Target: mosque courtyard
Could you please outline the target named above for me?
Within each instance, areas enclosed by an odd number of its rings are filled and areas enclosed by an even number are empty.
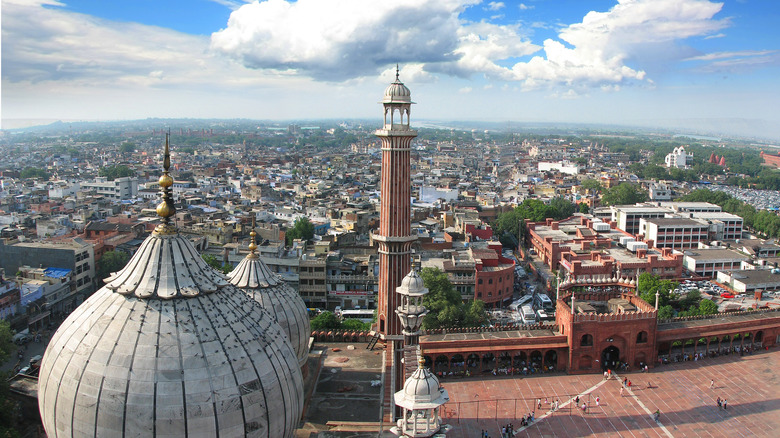
[[[630,372],[605,381],[601,375],[568,375],[560,373],[520,378],[508,376],[458,379],[444,379],[442,383],[449,393],[451,401],[444,406],[446,422],[454,426],[448,437],[480,437],[481,430],[487,430],[491,438],[501,437],[501,426],[513,422],[517,437],[645,436],[650,437],[780,437],[780,350],[757,352],[751,355],[732,355],[660,366],[648,373]],[[519,419],[535,410],[535,420],[529,427],[521,427]],[[623,377],[632,381],[631,390],[620,391]],[[727,409],[719,408],[715,402],[718,397],[728,400]],[[559,399],[559,410],[550,414],[552,404]],[[654,421],[652,412],[660,411],[659,422]],[[579,395],[579,408],[575,408],[573,399]],[[541,398],[541,409],[535,409]],[[586,413],[580,408],[586,403]]]

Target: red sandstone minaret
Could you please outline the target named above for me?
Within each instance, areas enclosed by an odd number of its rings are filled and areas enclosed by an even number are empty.
[[[401,303],[400,295],[396,291],[403,278],[411,270],[411,246],[416,237],[411,235],[410,219],[411,213],[411,204],[410,152],[412,140],[417,136],[417,132],[410,129],[410,115],[411,105],[410,90],[398,79],[398,67],[396,73],[396,80],[387,87],[382,102],[384,109],[384,126],[374,134],[382,140],[380,225],[379,232],[372,237],[379,244],[378,330],[385,339],[402,340],[402,329],[395,311]]]

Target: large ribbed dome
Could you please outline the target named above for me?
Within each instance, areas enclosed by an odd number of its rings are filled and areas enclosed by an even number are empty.
[[[309,338],[311,333],[307,307],[299,294],[283,281],[279,275],[272,272],[254,252],[255,247],[254,236],[249,253],[228,275],[230,283],[244,291],[270,313],[286,334],[296,354],[299,366],[303,367],[308,359]]]
[[[173,181],[167,174],[169,163],[166,140],[166,173],[159,179],[165,196],[157,211],[165,220],[143,244],[124,269],[110,278],[107,285],[91,296],[66,319],[53,336],[42,359],[38,389],[40,413],[48,437],[95,436],[155,437],[159,436],[292,437],[302,412],[303,385],[295,354],[281,328],[262,307],[203,263],[189,240],[179,235],[168,222],[175,211],[168,189]]]

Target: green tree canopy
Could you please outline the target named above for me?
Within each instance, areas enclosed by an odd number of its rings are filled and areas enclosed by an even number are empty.
[[[599,180],[593,179],[585,179],[580,185],[581,188],[588,191],[592,193],[599,192],[604,189]]]
[[[48,180],[49,176],[45,170],[37,168],[31,167],[27,167],[20,172],[20,178],[25,179],[34,179],[38,178]]]
[[[314,226],[307,217],[302,217],[295,220],[293,227],[286,231],[287,243],[288,245],[292,245],[293,240],[300,239],[307,240],[311,239],[314,235]]]
[[[121,251],[108,251],[97,261],[96,266],[98,279],[102,281],[112,273],[121,270],[127,263],[130,258],[128,254]]]
[[[670,305],[666,305],[659,308],[657,319],[669,319],[673,317],[675,313],[674,308]]]
[[[657,291],[659,294],[659,308],[668,304],[671,300],[671,291],[677,288],[679,283],[668,280],[662,280],[656,275],[655,275],[646,272],[641,274],[638,279],[638,288],[640,297],[649,304],[655,305],[655,295]]]
[[[217,257],[211,254],[203,254],[202,257],[205,262],[211,267],[223,273],[223,274],[227,274],[233,270],[234,266],[229,263],[224,263],[220,261]]]
[[[0,320],[0,363],[4,363],[16,349],[15,345],[13,343],[13,335],[10,326],[9,322],[5,320]]]
[[[602,203],[606,205],[622,205],[633,204],[646,201],[648,200],[648,194],[633,184],[624,182],[607,190],[602,196]]]
[[[113,166],[102,167],[99,171],[99,176],[106,177],[109,181],[113,181],[117,178],[135,176],[135,171],[124,165],[117,165]]]
[[[712,301],[708,299],[703,299],[699,304],[699,313],[702,315],[709,315],[718,313],[718,306]]]
[[[681,309],[688,310],[692,308],[699,308],[700,303],[702,300],[702,295],[698,289],[694,289],[689,292],[684,298],[680,300],[680,305]]]
[[[311,328],[312,330],[335,329],[339,328],[341,324],[337,317],[333,313],[328,311],[324,311],[318,315],[310,321]]]
[[[119,150],[122,153],[130,153],[134,152],[136,147],[135,143],[131,142],[127,141],[129,142],[124,142],[120,145]]]
[[[590,210],[588,205],[584,202],[579,204],[579,212],[584,214],[588,214]]]
[[[468,304],[463,303],[460,295],[451,284],[446,273],[437,268],[426,267],[421,270],[420,275],[423,279],[425,286],[430,292],[424,296],[423,303],[429,311],[423,321],[423,329],[431,329],[453,327],[472,327],[484,324],[487,320],[484,304],[481,300],[476,300]]]

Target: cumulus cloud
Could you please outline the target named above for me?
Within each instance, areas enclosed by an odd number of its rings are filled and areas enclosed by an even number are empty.
[[[497,11],[505,7],[505,4],[502,2],[489,2],[485,8],[483,9],[487,10],[492,11]]]
[[[544,56],[539,55],[526,62],[517,63],[512,67],[513,79],[523,81],[526,89],[552,84],[589,86],[645,80],[646,72],[628,65],[628,59],[641,59],[643,51],[659,51],[658,46],[673,45],[686,38],[713,34],[728,25],[728,20],[718,20],[713,18],[721,9],[723,3],[713,3],[707,0],[619,0],[618,4],[606,12],[589,12],[580,23],[569,25],[560,31],[557,40],[550,39],[544,40]]]
[[[233,12],[226,28],[212,34],[210,48],[238,61],[249,68],[275,71],[335,82],[376,75],[395,62],[419,65],[419,72],[467,77],[477,74],[493,79],[521,82],[524,89],[558,85],[592,87],[636,81],[649,81],[641,63],[664,53],[678,61],[684,57],[671,49],[681,41],[694,36],[713,36],[729,24],[728,19],[715,19],[723,4],[706,0],[621,0],[607,12],[591,11],[578,23],[563,26],[556,37],[537,45],[528,39],[528,32],[518,24],[502,25],[464,20],[460,14],[480,0],[464,0],[369,2],[362,0],[267,0],[245,5]],[[488,2],[482,8],[497,11],[505,6],[503,2]],[[512,59],[522,59],[510,67],[505,64]],[[519,9],[531,9],[528,5],[521,3]]]
[[[463,1],[449,0],[422,2],[415,0],[398,0],[390,2],[370,2],[363,0],[302,0],[292,3],[281,0],[268,0],[242,6],[231,14],[227,27],[212,34],[212,48],[237,60],[251,68],[290,71],[322,80],[339,81],[367,75],[375,75],[389,63],[439,63],[455,61],[454,51],[457,47],[457,35],[460,27],[459,14],[468,6],[475,4],[478,0]]]
[[[521,10],[525,10],[532,9],[535,7],[532,5],[530,6],[523,3],[520,3],[518,6],[518,8]]]

